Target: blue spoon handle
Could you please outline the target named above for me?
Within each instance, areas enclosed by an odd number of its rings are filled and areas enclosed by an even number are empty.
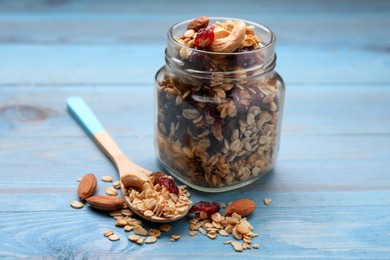
[[[95,115],[86,103],[81,97],[75,97],[77,96],[73,97],[69,97],[66,102],[68,107],[69,111],[79,124],[81,125],[91,138],[93,138],[95,134],[106,130],[104,128],[101,124]]]

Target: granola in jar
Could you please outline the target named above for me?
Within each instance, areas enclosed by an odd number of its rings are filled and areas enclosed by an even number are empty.
[[[191,187],[205,191],[214,192],[225,191],[246,185],[258,179],[273,168],[278,154],[282,112],[284,100],[284,84],[281,78],[274,70],[276,60],[275,51],[275,36],[269,29],[261,25],[242,20],[219,18],[210,18],[203,16],[196,19],[175,24],[168,32],[168,45],[166,51],[166,65],[156,74],[156,147],[158,160],[171,174]]]

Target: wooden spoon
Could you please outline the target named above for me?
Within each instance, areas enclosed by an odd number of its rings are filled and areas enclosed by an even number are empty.
[[[184,212],[171,218],[167,218],[154,216],[150,217],[146,216],[135,207],[132,205],[126,188],[132,187],[137,188],[141,188],[144,183],[148,181],[148,178],[151,172],[141,167],[128,159],[101,124],[92,111],[81,97],[68,97],[67,102],[68,110],[75,119],[84,129],[100,148],[110,159],[114,164],[118,171],[121,182],[121,188],[124,200],[130,209],[139,216],[150,221],[163,223],[175,221],[185,216],[188,212],[189,208]]]

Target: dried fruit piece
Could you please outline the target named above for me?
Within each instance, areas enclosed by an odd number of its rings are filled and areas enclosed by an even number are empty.
[[[76,201],[72,201],[70,204],[73,208],[78,209],[82,208],[84,205],[82,202]]]
[[[171,193],[175,193],[173,194],[179,195],[179,190],[175,183],[174,183],[173,179],[167,177],[163,177],[159,179],[159,181],[160,185],[165,187]]]
[[[150,178],[152,179],[154,185],[159,183],[160,179],[161,178],[165,176],[166,175],[162,172],[154,172],[150,174]]]
[[[256,205],[254,201],[247,199],[239,199],[241,200],[237,200],[228,205],[225,211],[226,216],[227,215],[231,215],[234,213],[235,213],[243,217],[244,217],[254,212],[256,208]]]
[[[190,213],[203,212],[208,213],[206,214],[210,215],[219,211],[220,209],[219,203],[215,202],[199,201],[192,206],[189,211]]]
[[[209,45],[214,41],[214,30],[215,26],[213,24],[212,26],[205,28],[203,28],[199,30],[195,39],[195,45],[199,48],[205,48]]]
[[[122,199],[114,196],[105,196],[99,195],[97,196],[93,196],[86,199],[87,202],[94,208],[101,210],[108,211],[112,211],[121,209],[124,202]]]
[[[86,175],[81,179],[81,180],[78,187],[78,197],[82,200],[83,200],[93,195],[96,189],[97,185],[97,180],[95,176],[91,173]]]
[[[188,24],[187,29],[188,30],[192,29],[193,30],[196,32],[200,30],[199,29],[208,27],[209,22],[209,18],[205,16],[200,16],[192,21]]]

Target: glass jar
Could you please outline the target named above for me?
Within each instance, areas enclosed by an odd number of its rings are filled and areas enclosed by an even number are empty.
[[[261,47],[256,50],[241,50],[231,53],[217,53],[187,47],[178,41],[187,30],[188,20],[175,25],[168,31],[168,43],[165,53],[165,65],[156,73],[156,119],[155,130],[157,158],[163,167],[172,175],[192,188],[209,192],[221,192],[244,186],[259,179],[272,169],[277,159],[278,154],[285,87],[282,79],[274,70],[276,60],[275,49],[275,37],[272,31],[264,26],[248,21],[243,21],[251,28],[261,41]],[[228,19],[237,20],[236,18],[210,18],[210,23]]]

